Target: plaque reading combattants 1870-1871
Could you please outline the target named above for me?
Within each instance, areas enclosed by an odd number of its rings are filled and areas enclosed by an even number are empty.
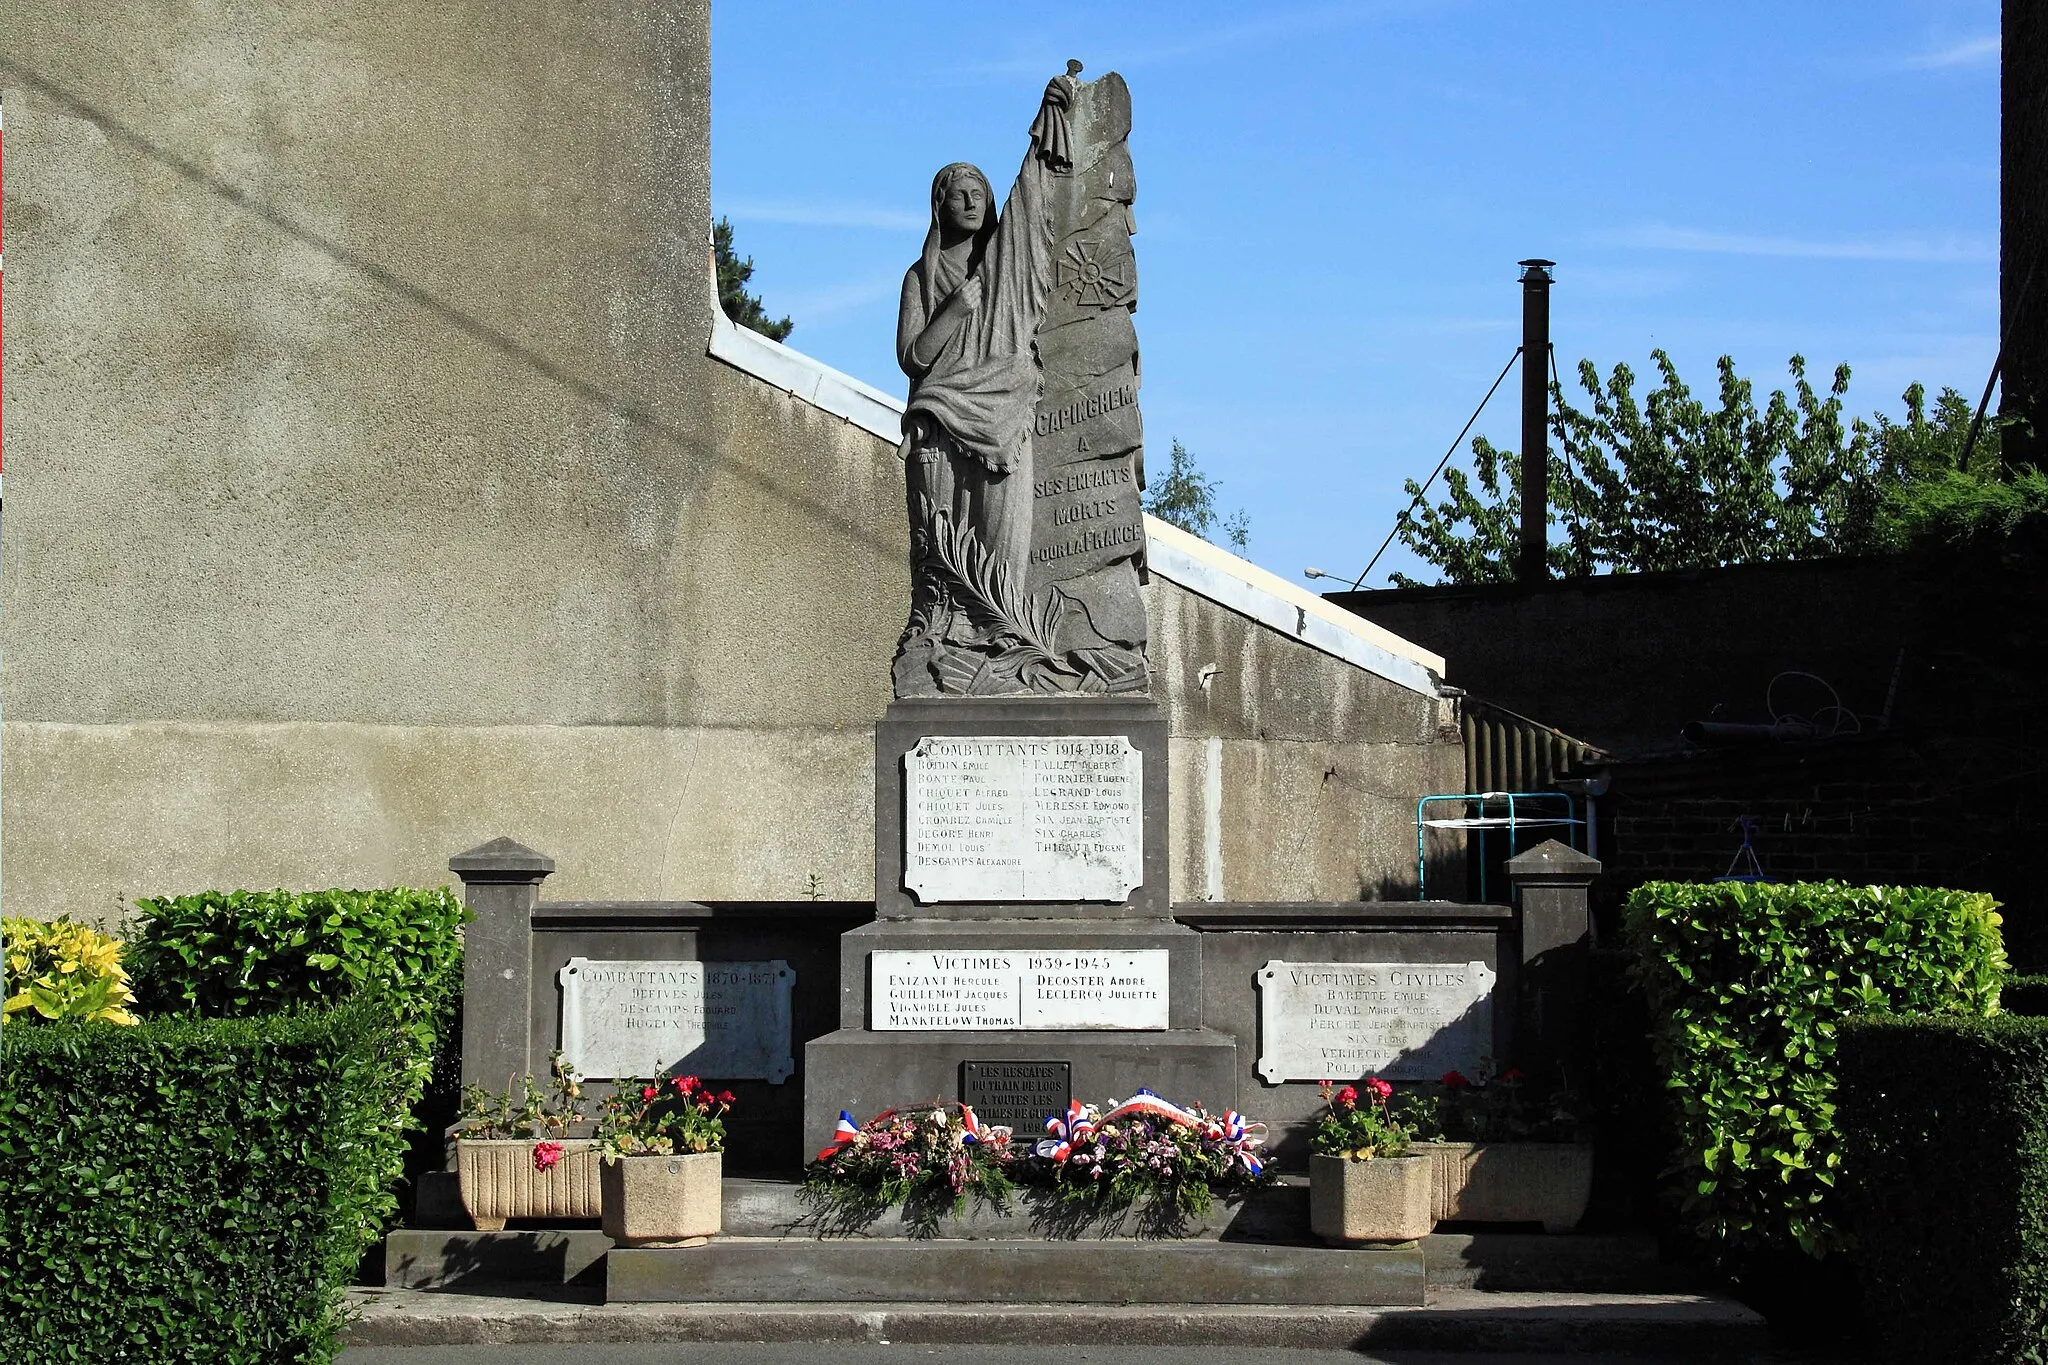
[[[1268,961],[1255,978],[1260,995],[1260,1055],[1256,1070],[1265,1081],[1354,1079],[1373,1074],[1389,1080],[1433,1080],[1453,1068],[1474,1075],[1493,1052],[1491,996],[1495,973],[1482,963],[1289,962]]]
[[[1111,949],[878,952],[870,953],[870,1028],[876,1030],[1163,1029],[1168,1026],[1168,952],[1164,949],[1115,950]]]
[[[796,973],[783,961],[600,961],[572,957],[557,976],[562,992],[561,1048],[565,1061],[584,1076],[605,1079],[649,1077],[680,1069],[717,1079],[760,1079],[779,1084],[794,1072],[790,999]]]
[[[1082,901],[1123,902],[1142,880],[1142,755],[1124,735],[1027,738],[927,737],[905,757],[904,886],[922,902]]]

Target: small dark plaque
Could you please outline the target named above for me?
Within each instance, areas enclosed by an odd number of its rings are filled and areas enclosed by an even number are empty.
[[[1039,1136],[1047,1117],[1064,1112],[1072,1096],[1071,1063],[1064,1061],[969,1061],[962,1062],[961,1098],[984,1123],[1013,1127],[1019,1140],[1029,1142]]]

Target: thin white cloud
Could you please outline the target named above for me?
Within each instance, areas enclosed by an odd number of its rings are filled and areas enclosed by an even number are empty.
[[[1966,39],[1946,46],[1904,56],[1889,64],[1894,70],[1939,70],[1991,66],[1997,64],[2001,50],[2000,35],[1991,34]]]
[[[1996,244],[1985,238],[1954,234],[1935,236],[1900,234],[1824,239],[1733,233],[1652,223],[1600,233],[1598,239],[1606,245],[1647,250],[1774,257],[1921,263],[1981,264],[1997,260]]]
[[[896,273],[843,282],[805,291],[777,292],[775,307],[795,318],[799,324],[809,321],[816,321],[858,310],[897,294],[901,286],[902,274]]]
[[[870,205],[737,200],[718,204],[716,212],[733,220],[842,229],[869,229],[893,231],[919,230],[928,226],[928,215],[918,212]]]

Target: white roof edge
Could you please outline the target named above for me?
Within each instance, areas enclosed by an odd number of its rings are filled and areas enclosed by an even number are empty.
[[[1183,588],[1324,652],[1419,694],[1433,697],[1444,670],[1444,659],[1252,563],[1148,514],[1148,561],[1151,571]],[[715,272],[711,276],[712,325],[709,355],[896,445],[900,442],[904,401],[729,320],[717,302]]]

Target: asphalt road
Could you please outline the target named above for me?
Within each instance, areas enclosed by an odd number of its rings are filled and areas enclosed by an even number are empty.
[[[340,1365],[509,1365],[513,1362],[551,1362],[573,1359],[577,1365],[827,1365],[908,1365],[942,1358],[951,1365],[1041,1365],[1050,1354],[1064,1365],[1089,1361],[1117,1365],[1215,1365],[1219,1355],[1228,1355],[1232,1365],[1675,1365],[1652,1357],[1617,1356],[1395,1352],[1367,1355],[1338,1350],[1176,1348],[1172,1346],[1079,1348],[1063,1347],[712,1343],[708,1344],[538,1345],[355,1348],[342,1352]]]

